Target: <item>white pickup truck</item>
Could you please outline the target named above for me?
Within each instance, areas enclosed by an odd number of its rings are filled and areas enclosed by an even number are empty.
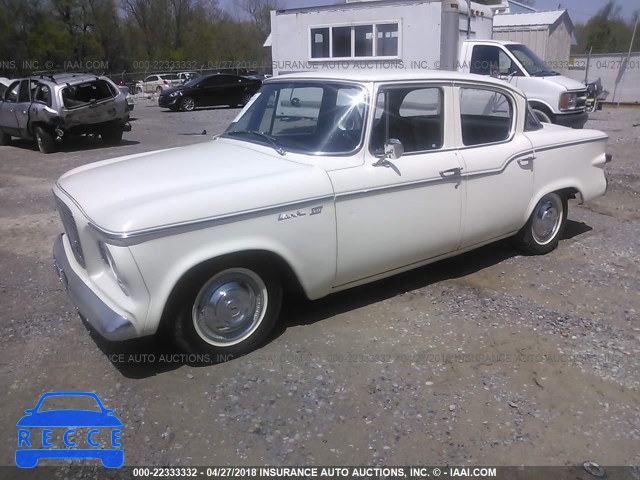
[[[458,71],[495,76],[504,80],[519,88],[526,94],[534,112],[540,121],[576,128],[582,128],[588,119],[585,107],[587,92],[584,84],[548,69],[540,58],[526,46],[515,42],[491,40],[465,40],[460,50]]]

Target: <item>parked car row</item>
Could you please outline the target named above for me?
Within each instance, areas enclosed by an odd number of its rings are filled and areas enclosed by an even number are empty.
[[[186,83],[195,78],[200,77],[200,74],[196,72],[180,72],[176,73],[162,73],[149,75],[144,79],[137,82],[135,88],[135,94],[146,93],[151,93],[160,94],[167,89]]]
[[[88,134],[99,135],[107,146],[120,143],[124,131],[130,131],[129,116],[130,107],[127,102],[126,94],[107,77],[80,73],[71,73],[46,76],[35,76],[11,81],[4,93],[0,94],[0,145],[7,145],[13,137],[35,140],[41,153],[50,153],[55,151],[57,144],[69,136]]]

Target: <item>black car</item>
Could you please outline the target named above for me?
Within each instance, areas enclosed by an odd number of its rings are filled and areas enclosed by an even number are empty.
[[[231,74],[215,74],[196,78],[180,86],[164,90],[159,98],[159,106],[173,110],[191,111],[198,107],[225,105],[234,106],[244,106],[261,86],[262,82],[259,80]]]

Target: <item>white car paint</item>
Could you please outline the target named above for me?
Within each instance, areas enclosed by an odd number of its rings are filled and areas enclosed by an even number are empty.
[[[349,155],[321,155],[290,151],[281,155],[269,144],[228,137],[217,138],[208,143],[136,155],[86,165],[62,175],[53,191],[74,217],[87,267],[83,267],[74,256],[68,235],[63,236],[64,253],[74,274],[105,306],[134,325],[127,337],[155,334],[172,290],[192,267],[224,255],[252,251],[272,252],[289,266],[310,300],[436,261],[512,235],[524,226],[538,200],[545,194],[567,188],[575,189],[583,203],[606,193],[604,145],[608,136],[601,132],[548,125],[534,131],[524,131],[526,99],[519,90],[497,79],[445,71],[422,72],[310,73],[272,78],[265,85],[281,82],[344,82],[361,86],[367,94],[368,106],[362,147]],[[384,168],[369,148],[377,92],[387,87],[422,85],[443,89],[444,134],[442,148],[400,156]],[[511,100],[514,112],[507,140],[467,148],[462,144],[459,95],[461,87],[488,89]],[[99,253],[99,241],[107,244],[126,288],[120,287]]]

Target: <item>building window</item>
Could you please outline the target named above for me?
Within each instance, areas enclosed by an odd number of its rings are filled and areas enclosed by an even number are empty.
[[[377,49],[377,56],[395,56],[398,52],[398,24],[382,24],[377,26],[377,41],[376,45]]]
[[[355,48],[354,57],[368,57],[373,56],[373,25],[360,25],[354,26],[355,40]]]
[[[351,57],[351,33],[352,28],[347,26],[348,27],[332,27],[332,40],[333,46],[332,53],[332,57],[335,58]]]
[[[325,58],[329,57],[329,28],[317,28],[311,30],[312,58]]]
[[[389,23],[311,28],[310,32],[311,48],[311,58],[314,59],[384,57],[397,57],[399,53],[399,22]]]

